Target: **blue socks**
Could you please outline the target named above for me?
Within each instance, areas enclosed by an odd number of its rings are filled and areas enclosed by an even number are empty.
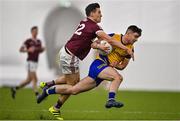
[[[49,95],[54,94],[56,94],[55,87],[49,89],[45,92]]]
[[[115,94],[116,96],[115,92],[109,92],[109,98],[108,96],[109,100],[114,100],[115,98]]]
[[[61,109],[59,108],[61,107],[63,103],[62,103],[59,99],[56,104],[56,105],[53,106],[57,109]]]

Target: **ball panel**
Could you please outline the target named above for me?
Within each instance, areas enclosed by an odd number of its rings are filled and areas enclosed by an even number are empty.
[[[107,41],[103,40],[100,42],[100,44],[106,46],[104,47],[109,47],[109,48],[108,52],[106,52],[102,50],[98,50],[99,52],[99,54],[103,55],[107,55],[112,51],[112,47]]]

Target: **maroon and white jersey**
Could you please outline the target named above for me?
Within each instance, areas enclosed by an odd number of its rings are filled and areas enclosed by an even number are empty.
[[[95,34],[99,31],[102,31],[102,28],[95,22],[88,18],[80,22],[79,26],[78,27],[75,32],[71,38],[66,44],[65,46],[69,51],[80,59],[82,60],[86,57],[89,52],[91,48],[91,43],[92,45],[93,39],[94,39],[98,36]]]
[[[28,53],[27,61],[39,62],[38,61],[39,54],[40,54],[42,49],[40,48],[42,48],[41,43],[41,41],[39,39],[35,40],[34,40],[31,38],[27,39],[24,43],[24,45],[28,50],[29,48],[34,46],[35,47],[35,51],[32,53]]]

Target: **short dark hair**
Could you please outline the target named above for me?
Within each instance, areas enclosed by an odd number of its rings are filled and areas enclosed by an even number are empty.
[[[97,3],[92,3],[90,4],[85,8],[86,16],[90,16],[90,13],[96,10],[96,8],[100,8],[100,5]]]
[[[38,27],[37,26],[33,26],[32,28],[31,26],[31,33],[34,29],[38,29]]]
[[[126,32],[126,34],[128,30],[130,30],[139,34],[139,36],[141,36],[142,30],[135,25],[132,25],[128,27]]]

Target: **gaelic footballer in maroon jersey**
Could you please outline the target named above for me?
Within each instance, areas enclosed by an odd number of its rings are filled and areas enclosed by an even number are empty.
[[[85,10],[87,18],[85,20],[81,21],[73,35],[70,40],[66,43],[64,47],[62,47],[59,53],[60,66],[62,71],[63,75],[58,78],[58,79],[50,81],[51,82],[43,82],[39,85],[42,85],[43,89],[43,93],[37,98],[37,103],[40,103],[43,99],[47,97],[47,95],[51,93],[55,93],[57,91],[56,88],[49,88],[52,86],[59,84],[66,83],[71,85],[75,85],[80,79],[79,66],[79,59],[82,60],[86,57],[90,50],[92,45],[91,45],[93,40],[97,37],[101,39],[106,40],[112,45],[121,48],[125,50],[131,55],[134,53],[120,42],[118,42],[104,32],[103,31],[103,30],[96,24],[101,22],[101,18],[102,16],[100,8],[100,5],[97,3],[92,3],[87,6]],[[49,111],[54,115],[53,111],[54,112],[56,112],[56,115],[55,115],[57,119],[62,119],[60,113],[60,108],[64,103],[70,95],[63,95],[58,99],[57,104],[49,108]],[[106,51],[110,48],[103,46],[105,45],[97,44],[92,47],[95,49],[100,49]]]
[[[27,58],[27,62],[28,61],[38,62],[39,55],[42,51],[43,53],[44,48],[43,50],[41,43],[41,40],[37,39],[30,38],[25,41],[23,46],[28,50],[28,49],[33,48],[35,49],[33,50],[35,51],[26,53],[28,54]]]
[[[41,42],[38,38],[37,40],[38,31],[38,27],[36,26],[35,26],[31,28],[31,31],[32,37],[26,40],[23,44],[20,49],[20,52],[25,53],[27,53],[27,72],[28,72],[26,80],[23,81],[19,84],[21,85],[16,86],[11,88],[12,96],[13,99],[15,99],[16,91],[21,88],[25,86],[31,82],[32,82],[33,88],[33,90],[36,96],[38,95],[37,84],[37,80],[38,82],[37,78],[36,71],[38,64],[38,62],[39,54],[43,52],[45,48],[43,46],[42,48]]]
[[[97,36],[96,34],[98,31],[102,31],[102,28],[97,25],[97,23],[92,20],[88,18],[84,19],[86,20],[81,21],[78,27],[75,32],[71,38],[67,43],[65,46],[69,51],[77,57],[82,60],[86,57],[89,52],[91,48],[91,45],[93,41]]]
[[[97,37],[97,33],[103,30],[96,24],[101,22],[101,17],[102,17],[99,4],[97,3],[92,3],[87,6],[85,10],[86,12],[87,17],[86,19],[81,21],[78,26],[74,33],[70,39],[65,45],[66,46],[62,47],[59,53],[60,65],[63,75],[64,76],[60,76],[58,79],[45,83],[46,82],[42,82],[42,85],[46,85],[45,88],[47,87],[48,88],[54,85],[62,83],[67,83],[73,85],[74,85],[80,80],[79,67],[79,59],[83,60],[87,55],[89,52],[91,48],[92,41]],[[52,106],[49,110],[53,110],[57,112],[58,112],[59,116],[60,116],[60,107],[62,106],[69,96],[70,95],[62,95],[61,98],[59,98],[56,105]],[[41,94],[38,98],[37,103],[39,103],[43,100],[43,96]],[[108,49],[103,46],[99,46],[100,49]],[[57,117],[57,119],[62,119],[60,118],[62,117]]]

